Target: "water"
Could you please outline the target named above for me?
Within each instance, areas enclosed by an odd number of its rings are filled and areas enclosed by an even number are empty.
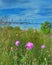
[[[29,23],[25,24],[10,24],[9,26],[15,27],[16,26],[20,27],[20,29],[25,30],[30,29],[28,28],[36,29],[40,29],[41,23],[40,24],[36,23],[27,24]],[[5,24],[1,25],[0,26],[8,26],[8,24],[6,25],[7,24],[3,25]]]

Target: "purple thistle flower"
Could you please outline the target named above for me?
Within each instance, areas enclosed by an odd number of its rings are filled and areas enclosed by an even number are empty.
[[[42,50],[43,49],[47,47],[44,45],[41,46]]]
[[[19,46],[20,42],[21,41],[16,41],[15,44],[17,46]]]
[[[32,42],[29,42],[25,45],[26,49],[32,49],[34,46]]]

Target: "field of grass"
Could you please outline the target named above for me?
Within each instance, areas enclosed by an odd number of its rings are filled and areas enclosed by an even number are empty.
[[[7,27],[1,28],[0,26],[0,65],[52,65],[52,57],[51,59],[52,55],[52,34],[51,33],[46,35],[47,34],[44,34],[39,30],[27,29],[29,30],[20,30],[20,28],[18,27],[13,27],[15,28],[11,27]],[[25,46],[27,42],[32,42],[34,46],[33,48],[28,50],[28,48],[27,50]],[[20,43],[17,47],[15,44],[16,41],[20,41]],[[41,48],[42,45],[45,45],[45,48]]]

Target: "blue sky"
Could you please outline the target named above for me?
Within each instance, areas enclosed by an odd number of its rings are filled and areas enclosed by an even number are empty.
[[[11,21],[24,22],[38,22],[36,23],[41,22],[47,21],[52,22],[52,0],[0,0],[0,18],[4,17],[5,15],[8,19],[6,20]]]

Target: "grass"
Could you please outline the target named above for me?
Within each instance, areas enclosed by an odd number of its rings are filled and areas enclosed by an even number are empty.
[[[50,37],[52,34],[51,33],[46,35],[44,34],[40,31],[32,29],[24,30],[22,30],[18,27],[14,27],[14,28],[10,26],[2,28],[0,26],[0,65],[52,65],[52,57],[51,59],[52,53],[52,38]],[[32,42],[34,44],[34,48],[31,50],[27,50],[25,47],[25,46],[27,42]],[[20,41],[20,45],[18,47],[15,45],[15,41],[18,40]],[[45,49],[41,49],[41,45],[43,45],[43,44],[47,47]]]

